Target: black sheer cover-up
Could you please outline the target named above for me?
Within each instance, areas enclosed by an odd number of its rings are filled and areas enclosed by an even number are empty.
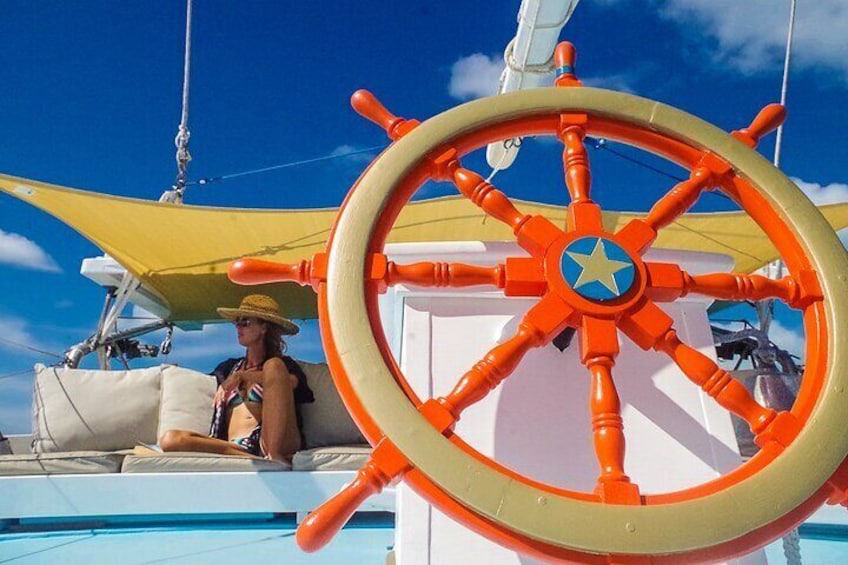
[[[298,405],[314,402],[314,395],[307,382],[307,376],[295,360],[288,356],[283,356],[282,359],[288,371],[297,378],[298,383],[294,391],[295,410],[298,429],[303,443],[302,416]],[[226,402],[214,407],[210,432],[210,436],[229,442],[228,433],[229,420]],[[245,358],[231,358],[220,363],[210,374],[215,376],[219,387],[242,363]],[[260,444],[261,432],[261,423],[251,432],[250,436],[241,439],[238,444],[253,455],[262,456],[262,452]]]

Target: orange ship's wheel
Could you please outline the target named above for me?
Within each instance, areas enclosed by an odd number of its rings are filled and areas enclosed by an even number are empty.
[[[845,329],[848,325],[845,252],[823,218],[790,181],[741,140],[758,136],[756,124],[733,137],[679,110],[629,95],[573,86],[521,92],[459,106],[416,127],[380,156],[352,191],[338,217],[330,245],[326,287],[319,295],[323,337],[331,368],[349,407],[376,449],[373,466],[386,476],[399,474],[438,507],[501,543],[550,558],[607,562],[598,555],[659,556],[658,560],[711,559],[749,551],[793,526],[834,492],[828,481],[848,454],[848,434],[843,433],[848,409]],[[482,456],[450,431],[461,412],[508,376],[529,349],[545,345],[567,326],[581,329],[581,358],[591,374],[594,445],[601,469],[596,492],[580,493],[536,483]],[[759,454],[727,475],[684,491],[645,496],[625,475],[624,437],[612,369],[618,349],[616,328],[641,347],[668,355],[694,384],[749,423],[762,449]],[[462,377],[450,395],[421,402],[412,392],[389,354],[378,320],[376,298],[380,284],[496,284],[508,294],[540,294],[540,302],[527,313],[514,337],[499,345]],[[709,359],[680,341],[669,317],[656,305],[691,292],[738,300],[776,297],[803,311],[808,344],[807,365],[799,398],[792,411],[777,413],[756,403],[741,385]],[[383,242],[400,209],[426,178],[453,179],[460,191],[495,218],[508,224],[532,259],[516,258],[497,268],[381,265]],[[722,189],[756,220],[780,250],[792,275],[778,282],[747,275],[690,275],[674,265],[645,262],[642,257],[660,230],[689,208],[704,189]],[[563,141],[567,185],[572,198],[567,229],[557,227],[542,217],[523,216],[501,192],[459,164],[460,156],[493,140],[539,133],[557,134]],[[599,208],[590,197],[588,161],[582,140],[586,134],[621,140],[667,157],[691,169],[690,179],[676,186],[656,204],[644,220],[635,221],[613,234],[604,230]]]
[[[794,527],[829,497],[832,502],[845,500],[848,408],[848,275],[848,257],[827,222],[790,181],[752,149],[761,133],[773,126],[781,107],[766,109],[750,127],[730,135],[677,109],[623,93],[571,86],[524,91],[468,103],[419,124],[394,118],[366,96],[358,101],[398,140],[371,165],[348,196],[335,223],[326,264],[326,283],[317,282],[322,336],[331,371],[348,408],[376,449],[352,485],[308,518],[298,533],[298,541],[309,550],[319,547],[365,497],[399,476],[444,512],[504,546],[549,560],[607,563],[709,561],[746,553]],[[462,413],[510,375],[528,350],[545,345],[567,327],[580,329],[580,357],[590,373],[593,440],[600,470],[595,491],[578,492],[542,484],[514,472],[477,452],[451,430]],[[624,466],[625,438],[612,368],[618,352],[617,330],[642,348],[670,357],[688,378],[722,406],[748,422],[761,449],[755,457],[717,479],[681,491],[646,495],[628,477]],[[416,397],[392,358],[379,322],[377,294],[386,285],[401,283],[429,286],[493,284],[510,296],[540,296],[520,324],[516,335],[493,349],[460,378],[450,395],[424,401]],[[678,338],[671,319],[657,305],[692,292],[735,301],[775,297],[802,311],[807,342],[807,364],[798,398],[791,411],[777,413],[759,404],[725,370]],[[439,263],[396,265],[381,255],[385,239],[400,211],[417,188],[429,178],[448,180],[492,217],[510,226],[520,246],[530,254],[491,268]],[[703,190],[721,189],[757,222],[781,253],[791,275],[778,281],[742,274],[689,275],[677,265],[648,262],[641,258],[661,230],[690,208]],[[461,165],[460,157],[492,141],[533,134],[556,134],[563,143],[566,183],[572,200],[564,230],[540,216],[523,215],[504,194]],[[585,134],[618,140],[668,158],[692,173],[657,202],[647,216],[614,233],[604,229],[599,206],[591,199],[589,162],[582,142]]]

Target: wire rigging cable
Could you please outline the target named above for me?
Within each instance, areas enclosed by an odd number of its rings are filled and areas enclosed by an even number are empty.
[[[319,157],[290,162],[282,164],[234,173],[211,177],[203,178],[196,181],[188,182],[186,186],[199,185],[205,185],[230,179],[240,177],[282,169],[307,164],[350,156],[384,149],[386,145],[382,144],[342,153],[332,152],[326,155]]]
[[[55,353],[43,350],[21,343],[4,338],[0,338],[0,342],[16,347],[22,348],[33,352],[54,357],[58,359],[62,359],[64,357]]]
[[[34,373],[34,368],[27,368],[27,369],[4,374],[0,376],[0,380],[4,380],[4,379],[27,375],[27,374]]]

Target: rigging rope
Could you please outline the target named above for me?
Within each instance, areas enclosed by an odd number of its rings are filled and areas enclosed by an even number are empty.
[[[192,10],[192,0],[187,0],[186,15],[184,66],[181,119],[175,141],[176,148],[177,174],[174,188],[177,192],[176,199],[180,203],[187,183],[187,166],[191,158],[188,148],[190,133],[188,128],[189,108],[191,36]]]
[[[802,565],[802,559],[800,545],[800,537],[799,530],[795,528],[782,537],[782,543],[783,549],[787,564],[788,565]]]

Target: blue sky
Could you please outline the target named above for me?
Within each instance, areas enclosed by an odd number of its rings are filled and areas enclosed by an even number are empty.
[[[348,96],[358,88],[369,88],[399,115],[424,119],[472,98],[494,93],[503,66],[501,53],[515,32],[519,2],[330,2],[195,2],[190,119],[192,161],[188,176],[194,180],[362,149],[386,143],[382,132],[349,109]],[[175,172],[173,140],[180,117],[185,5],[178,1],[61,3],[5,0],[0,13],[0,172],[99,192],[154,199],[174,181]],[[622,90],[674,105],[729,130],[745,126],[762,106],[779,98],[789,0],[582,0],[562,35],[578,47],[578,75],[588,85]],[[89,242],[56,220],[10,197],[0,197],[0,384],[6,392],[0,399],[0,430],[6,433],[28,431],[31,374],[8,376],[54,358],[14,344],[58,354],[93,331],[104,298],[101,289],[78,274],[81,258],[100,254]],[[848,124],[848,38],[848,8],[843,0],[800,1],[781,168],[818,203],[848,201],[848,152],[844,140]],[[189,189],[187,203],[281,208],[337,205],[371,155],[362,154]],[[669,188],[671,181],[604,152],[591,152],[595,196],[608,209],[644,209]],[[551,142],[527,143],[515,167],[498,175],[495,182],[511,196],[560,203],[565,201],[557,146]],[[239,353],[231,328],[221,325],[200,333],[178,334],[170,361],[208,371],[219,358]],[[290,344],[296,356],[321,359],[314,321]],[[795,318],[782,315],[777,331],[796,350],[800,341]],[[726,200],[704,197],[698,210],[727,209]],[[637,153],[627,153],[679,175],[674,166]],[[448,186],[428,186],[426,196],[451,193]],[[773,137],[762,143],[761,152],[772,155]],[[480,172],[488,173],[481,159],[471,161]]]

